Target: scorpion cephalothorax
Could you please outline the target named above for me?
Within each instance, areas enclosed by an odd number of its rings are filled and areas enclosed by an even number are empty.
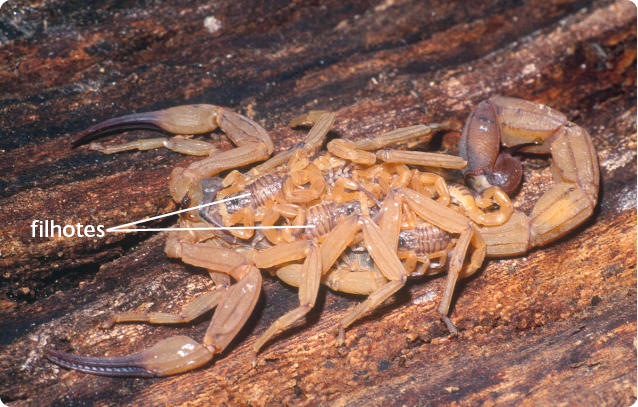
[[[299,288],[299,306],[280,318],[252,344],[255,354],[272,336],[304,316],[314,306],[321,282],[332,289],[368,296],[339,323],[339,343],[344,343],[344,329],[402,288],[408,276],[422,275],[447,269],[447,277],[438,312],[451,334],[457,331],[448,314],[457,279],[473,274],[488,256],[515,256],[567,234],[591,215],[597,201],[599,176],[597,157],[587,130],[569,122],[563,114],[539,104],[497,96],[480,104],[470,116],[461,134],[460,157],[414,151],[390,150],[388,146],[420,138],[439,130],[452,129],[449,124],[418,125],[357,141],[334,139],[327,144],[327,153],[315,155],[336,117],[332,112],[314,111],[294,120],[292,124],[314,123],[305,141],[292,150],[273,157],[244,174],[234,171],[222,179],[218,173],[266,159],[274,149],[267,132],[258,124],[227,109],[210,105],[185,106],[110,120],[83,131],[75,142],[115,129],[153,126],[169,132],[190,134],[208,132],[219,126],[238,147],[230,151],[218,152],[208,143],[178,137],[139,141],[116,147],[91,146],[106,153],[165,146],[175,151],[210,157],[173,171],[169,188],[175,201],[190,206],[230,197],[225,204],[181,217],[179,225],[190,230],[168,233],[166,255],[208,270],[220,286],[189,303],[180,314],[156,313],[117,313],[105,324],[105,328],[122,321],[142,321],[152,323],[185,323],[216,308],[202,344],[182,335],[170,338],[141,353],[129,357],[103,358],[80,357],[46,348],[46,357],[58,364],[93,374],[133,376],[164,376],[191,370],[210,361],[230,343],[253,311],[261,290],[261,269],[266,269],[286,282]],[[551,154],[554,186],[539,199],[530,216],[515,210],[500,186],[512,191],[520,178],[520,162],[510,153],[517,151]],[[473,192],[464,186],[450,185],[438,174],[422,170],[434,167],[463,171]],[[259,232],[195,230],[207,226],[256,225],[272,227]],[[285,226],[315,226],[305,232],[291,230]],[[507,148],[500,156],[500,145]],[[249,191],[250,197],[239,197]]]

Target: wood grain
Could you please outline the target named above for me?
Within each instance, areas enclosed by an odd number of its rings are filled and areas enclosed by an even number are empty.
[[[488,1],[482,2],[397,0],[345,2],[234,1],[174,3],[105,0],[88,4],[53,1],[43,2],[10,1],[0,12],[0,287],[0,399],[8,405],[200,405],[205,402],[217,405],[360,405],[517,404],[631,405],[636,399],[636,10],[629,1]],[[451,339],[435,313],[444,280],[441,276],[415,281],[347,331],[345,347],[335,347],[336,325],[361,299],[321,290],[317,306],[305,320],[266,345],[254,370],[250,364],[250,345],[274,320],[297,305],[297,291],[267,277],[258,309],[230,347],[208,366],[186,375],[150,380],[96,377],[62,369],[42,358],[44,345],[84,355],[121,355],[145,349],[165,337],[184,334],[200,340],[208,323],[205,317],[185,327],[124,324],[104,332],[97,325],[113,310],[177,311],[191,298],[213,286],[202,271],[165,258],[163,234],[109,235],[100,239],[33,239],[30,226],[34,219],[53,219],[56,223],[116,225],[175,210],[166,186],[171,169],[197,159],[162,150],[105,155],[69,143],[74,133],[109,117],[201,101],[231,107],[261,123],[272,135],[278,152],[299,143],[305,133],[287,128],[290,119],[311,109],[328,109],[338,113],[333,135],[354,140],[409,125],[447,119],[462,123],[476,103],[498,93],[551,105],[591,133],[601,164],[601,200],[593,218],[564,239],[519,258],[487,261],[478,274],[458,287],[451,317],[462,332]],[[552,179],[545,159],[525,158],[524,185],[516,197],[517,208],[528,212]],[[450,132],[420,147],[457,153],[458,132]],[[106,137],[110,144],[152,135],[144,131]],[[224,150],[231,144],[216,132],[211,139]]]

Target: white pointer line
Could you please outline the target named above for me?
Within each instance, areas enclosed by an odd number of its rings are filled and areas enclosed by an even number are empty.
[[[243,227],[222,227],[200,228],[159,228],[137,229],[128,229],[106,230],[113,232],[136,232],[159,231],[180,231],[203,230],[237,230],[260,229],[267,229],[300,228],[315,228],[315,225],[301,226],[287,226],[265,226]]]
[[[158,219],[193,210],[236,199],[250,196],[250,193],[240,195],[209,203],[200,205],[194,207],[176,211],[169,213],[129,223],[106,229],[106,232],[134,232],[157,231],[172,231],[195,230],[218,230],[241,229],[270,229],[293,228],[314,228],[314,225],[304,226],[266,226],[244,227],[222,227],[200,228],[160,228],[138,229],[122,229],[122,228]]]

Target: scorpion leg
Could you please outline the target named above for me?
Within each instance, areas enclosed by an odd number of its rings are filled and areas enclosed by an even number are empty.
[[[432,197],[436,196],[436,201],[445,206],[448,206],[450,199],[450,194],[448,186],[444,179],[440,175],[432,173],[422,173],[414,170],[415,173],[412,178],[411,183],[411,189],[422,195],[428,194]]]
[[[77,356],[45,348],[45,356],[59,365],[88,373],[111,376],[133,376],[144,377],[167,376],[192,370],[209,362],[215,354],[221,352],[231,341],[245,323],[255,306],[261,289],[261,275],[258,269],[246,258],[232,250],[208,244],[181,243],[174,251],[187,263],[230,274],[237,282],[223,292],[220,299],[213,295],[206,295],[204,300],[196,300],[187,306],[189,317],[198,316],[206,308],[210,309],[216,302],[218,306],[201,344],[185,336],[178,336],[167,338],[145,351],[134,355],[110,358],[101,358]],[[161,315],[159,319],[167,319],[166,315]]]
[[[368,218],[361,216],[359,222],[360,226],[363,231],[364,241],[369,253],[378,269],[388,281],[378,289],[369,295],[367,299],[356,307],[348,316],[341,321],[340,325],[338,342],[341,344],[345,341],[344,329],[368,311],[375,308],[405,285],[407,278],[407,274],[396,254],[396,250],[392,250],[392,248],[377,225]]]
[[[478,225],[493,226],[503,225],[511,216],[514,211],[513,206],[507,194],[498,187],[490,187],[486,189],[477,196],[468,188],[462,185],[456,184],[449,184],[450,195],[456,204],[461,207],[464,213],[474,222]],[[488,211],[494,204],[498,205],[498,211]]]
[[[384,148],[391,145],[413,140],[443,130],[449,129],[453,127],[448,123],[439,124],[435,123],[428,125],[418,125],[399,129],[377,136],[354,142],[342,139],[336,139],[327,144],[327,148],[330,153],[340,158],[364,165],[373,165],[378,158],[389,163],[401,163],[458,169],[464,168],[467,164],[465,160],[459,157],[442,154],[433,153],[411,152],[395,150],[387,150],[377,151],[376,155],[368,151]]]
[[[336,116],[333,112],[318,111],[317,115],[311,117],[316,121],[313,127],[311,128],[305,141],[304,141],[294,149],[278,154],[267,161],[255,167],[249,171],[250,178],[252,179],[262,174],[267,173],[290,160],[297,151],[301,149],[311,154],[321,146],[326,136],[334,122]],[[298,123],[293,121],[290,126],[295,127]]]
[[[357,214],[352,214],[341,221],[328,235],[321,247],[323,263],[323,274],[327,273],[333,264],[350,244],[359,231],[363,231],[364,244],[378,269],[388,281],[372,293],[365,301],[360,304],[345,318],[340,322],[338,343],[344,343],[344,329],[365,313],[379,305],[404,285],[407,277],[402,264],[379,228],[369,217]]]
[[[175,168],[172,173],[169,188],[172,196],[176,202],[181,202],[191,188],[198,189],[200,179],[213,176],[224,170],[245,165],[268,158],[273,151],[273,145],[269,135],[259,124],[243,116],[224,108],[218,108],[215,118],[216,123],[229,137],[237,147],[231,150],[215,154],[191,164],[186,168]]]
[[[271,201],[266,206],[261,225],[267,227],[274,226],[277,221],[283,216],[288,219],[293,218],[292,226],[303,226],[305,223],[305,212],[303,208],[297,205],[291,204],[287,204],[275,203]],[[274,229],[263,229],[264,236],[273,244],[276,245],[285,242],[291,242],[297,239],[302,234],[302,229],[284,228],[280,233]]]
[[[358,150],[370,151],[377,150],[387,147],[387,146],[409,141],[443,130],[453,129],[453,125],[449,123],[433,123],[428,125],[417,125],[405,128],[401,128],[384,134],[356,141],[354,148]]]
[[[344,292],[371,295],[368,299],[361,304],[340,323],[340,329],[339,342],[343,342],[344,328],[348,326],[364,313],[381,303],[405,284],[406,277],[402,265],[381,234],[380,230],[367,216],[353,214],[341,220],[327,236],[321,247],[321,282],[334,289]],[[381,276],[374,272],[340,272],[330,268],[362,230],[364,241],[373,260],[381,272]],[[276,272],[277,276],[285,282],[294,286],[310,286],[302,272],[303,266],[296,264],[280,267]],[[300,294],[301,308],[305,308]],[[277,250],[282,246],[278,246],[270,250]],[[312,284],[319,284],[313,278]]]
[[[356,141],[354,147],[355,149],[368,151],[381,149],[391,145],[414,140],[424,136],[429,135],[442,130],[458,130],[453,124],[446,122],[442,123],[434,123],[426,125],[417,125],[398,129],[376,136]],[[296,127],[303,124],[310,123],[319,123],[325,114],[334,114],[327,111],[311,111],[306,114],[293,119],[290,124],[291,127]]]
[[[317,123],[323,116],[327,114],[331,114],[331,111],[321,110],[311,110],[304,114],[296,117],[292,119],[290,123],[290,127],[294,128],[299,126],[313,124]]]
[[[330,268],[321,278],[321,283],[325,285],[332,290],[351,294],[362,295],[369,295],[377,290],[389,281],[382,274],[376,271],[336,268]],[[298,264],[292,264],[277,269],[276,276],[285,283],[298,288],[301,284],[301,271],[302,265]]]
[[[342,203],[354,201],[358,201],[360,204],[360,211],[367,216],[370,214],[368,200],[372,199],[372,205],[376,205],[380,206],[378,199],[380,196],[382,191],[378,184],[369,183],[365,185],[362,185],[355,181],[344,177],[339,177],[334,183],[330,197],[330,199],[337,203]],[[355,192],[348,192],[349,189]]]
[[[384,235],[389,237],[392,249],[397,250],[403,205],[404,201],[421,219],[450,233],[460,234],[458,240],[452,252],[448,267],[448,272],[445,289],[439,306],[438,313],[452,335],[457,333],[456,328],[448,316],[451,301],[456,283],[459,277],[469,276],[481,266],[486,252],[485,244],[468,219],[448,207],[437,202],[428,197],[406,188],[399,188],[392,191],[385,201],[379,225]],[[470,245],[474,247],[470,259],[469,265],[463,264]]]
[[[461,169],[467,167],[467,162],[463,158],[446,154],[415,151],[410,151],[394,150],[390,149],[377,151],[376,154],[367,151],[366,149],[359,147],[357,143],[342,139],[335,139],[328,143],[327,148],[330,153],[340,158],[349,160],[358,164],[369,165],[373,165],[378,159],[388,163],[395,163],[416,165],[452,169]],[[416,134],[422,135],[432,132],[431,127],[426,127],[429,131],[428,133],[406,132],[406,139],[409,140]],[[396,143],[404,140],[392,138],[384,141],[391,140]],[[365,147],[370,147],[366,144],[360,143]],[[383,140],[384,135],[378,137]],[[384,145],[384,143],[379,143],[379,145]]]
[[[199,156],[205,156],[210,155],[218,150],[213,144],[204,141],[188,139],[177,136],[178,137],[166,138],[142,139],[113,146],[106,146],[99,143],[93,143],[88,147],[93,150],[99,151],[105,154],[111,154],[134,150],[149,150],[164,147],[173,151],[185,154]]]
[[[282,192],[286,200],[291,203],[304,203],[319,199],[325,188],[325,180],[319,168],[314,163],[309,163],[305,169],[293,171],[283,176]],[[309,184],[308,189],[300,189],[299,186]]]
[[[376,153],[376,157],[382,161],[389,163],[398,163],[423,166],[450,169],[464,169],[467,165],[467,161],[460,157],[446,154],[417,151],[393,150],[390,149],[386,150],[381,150]]]
[[[480,232],[488,243],[488,256],[505,256],[524,253],[531,247],[543,245],[564,236],[591,216],[597,202],[599,182],[599,170],[597,157],[591,138],[586,130],[568,121],[562,113],[543,105],[512,98],[494,97],[478,105],[468,120],[462,132],[460,154],[468,159],[469,164],[466,170],[466,177],[473,188],[480,191],[492,185],[498,186],[504,180],[508,181],[501,188],[506,192],[511,192],[514,166],[504,165],[497,169],[498,152],[500,144],[509,147],[534,143],[521,151],[536,153],[550,153],[552,158],[552,172],[555,185],[541,196],[528,219],[518,215],[502,226],[480,228]],[[508,235],[513,230],[527,231],[527,242]],[[516,239],[515,244],[509,239]]]
[[[360,149],[356,149],[354,142],[343,139],[336,139],[329,142],[327,146],[328,151],[335,156],[351,161],[358,164],[367,165],[372,165],[376,162],[377,158],[373,153]]]
[[[244,325],[256,305],[261,289],[262,280],[260,271],[251,260],[233,250],[210,244],[202,244],[182,243],[180,253],[182,260],[186,263],[220,272],[229,275],[235,279],[236,283],[230,287],[224,292],[207,331],[203,341],[204,346],[213,354],[221,352],[232,340]]]
[[[174,314],[157,312],[149,313],[117,313],[103,323],[101,327],[105,329],[111,328],[115,323],[126,322],[146,322],[152,324],[166,324],[187,323],[199,317],[217,306],[221,299],[222,294],[225,290],[222,289],[208,292],[203,294],[187,304],[180,314]]]
[[[296,253],[305,255],[305,260],[301,268],[299,290],[299,297],[300,305],[296,308],[278,319],[260,336],[253,346],[253,365],[256,365],[256,355],[260,348],[274,335],[278,332],[285,329],[293,323],[307,314],[315,304],[321,280],[322,267],[321,260],[321,254],[317,244],[310,241],[298,241],[284,245],[280,245],[276,247],[262,251],[256,256],[257,264],[261,266],[260,262],[264,256],[269,257],[268,262],[270,266],[273,262],[282,263],[288,260],[289,256],[282,256],[287,250],[285,246],[291,246]],[[305,243],[301,246],[298,242]]]

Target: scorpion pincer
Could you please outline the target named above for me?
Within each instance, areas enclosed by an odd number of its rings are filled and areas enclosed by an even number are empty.
[[[219,153],[208,143],[178,137],[133,142],[113,147],[91,146],[106,153],[163,146],[183,153],[209,156],[203,160],[172,172],[170,190],[175,201],[189,206],[230,196],[226,205],[181,217],[180,227],[241,224],[284,227],[282,231],[255,233],[188,231],[169,233],[165,253],[192,265],[208,269],[219,287],[196,298],[178,314],[159,313],[117,313],[103,327],[124,321],[170,324],[188,322],[216,307],[213,318],[201,344],[185,336],[171,337],[136,355],[111,358],[91,358],[45,349],[45,355],[57,364],[92,374],[130,376],[164,376],[189,371],[207,363],[230,343],[254,309],[261,289],[261,269],[266,269],[288,283],[299,287],[299,306],[278,319],[252,346],[255,353],[274,335],[305,315],[314,305],[321,282],[336,290],[369,296],[340,322],[339,342],[344,341],[344,329],[404,286],[406,278],[447,269],[447,278],[438,313],[452,334],[457,330],[448,315],[456,281],[477,271],[486,256],[513,256],[563,236],[588,219],[596,205],[599,181],[597,157],[588,133],[551,108],[516,99],[495,97],[478,105],[462,130],[460,158],[413,151],[385,150],[387,146],[420,137],[441,129],[450,129],[449,125],[414,126],[355,142],[338,139],[328,143],[328,151],[311,162],[309,158],[321,145],[334,120],[334,114],[322,111],[310,112],[293,123],[314,123],[305,142],[294,150],[279,154],[243,174],[233,171],[224,179],[216,177],[220,172],[266,159],[273,149],[267,132],[253,121],[224,108],[208,105],[186,106],[110,120],[83,131],[75,142],[112,130],[154,127],[170,132],[192,134],[220,127],[238,147],[232,150]],[[511,154],[515,151],[551,154],[555,185],[540,198],[529,216],[514,210],[506,193],[515,190],[522,176],[520,161]],[[407,165],[463,169],[470,189],[447,184],[440,176],[411,169]],[[304,233],[286,231],[285,225],[315,225]],[[231,199],[248,190],[251,197]]]

